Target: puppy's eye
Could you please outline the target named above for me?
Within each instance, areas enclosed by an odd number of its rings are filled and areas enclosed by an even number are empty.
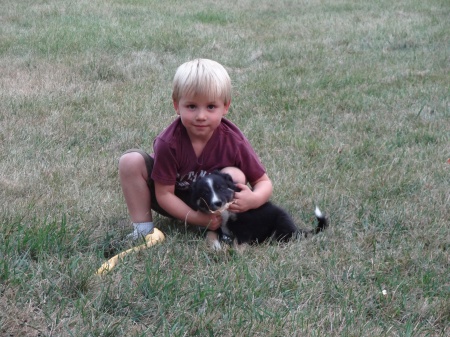
[[[220,191],[224,190],[224,186],[220,184],[215,184],[214,189],[218,191]]]

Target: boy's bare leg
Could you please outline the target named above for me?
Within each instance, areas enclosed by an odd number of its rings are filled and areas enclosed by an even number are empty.
[[[246,179],[245,175],[239,168],[235,167],[226,167],[221,170],[222,173],[226,173],[230,175],[232,178],[234,183],[237,183],[246,184]]]
[[[131,220],[134,226],[134,231],[131,238],[136,239],[140,236],[144,236],[151,232],[153,228],[151,208],[151,200],[150,191],[147,185],[148,174],[144,159],[138,152],[131,152],[123,155],[119,161],[119,178],[123,193]]]

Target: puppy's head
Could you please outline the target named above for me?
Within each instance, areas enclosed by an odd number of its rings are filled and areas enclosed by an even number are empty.
[[[200,211],[205,212],[215,211],[220,209],[233,199],[236,188],[230,175],[217,171],[198,179],[192,186],[192,204],[196,206]]]

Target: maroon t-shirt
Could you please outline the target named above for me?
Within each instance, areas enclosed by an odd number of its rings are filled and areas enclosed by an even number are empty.
[[[265,169],[247,139],[242,133],[239,128],[228,120],[223,118],[219,126],[215,131],[203,150],[202,154],[197,158],[186,130],[179,117],[162,132],[158,135],[154,142],[154,164],[151,178],[161,184],[168,185],[175,185],[175,188],[182,190],[189,188],[190,184],[199,176],[203,176],[217,169],[221,169],[225,167],[233,166],[242,170],[249,182],[258,180],[265,173]]]

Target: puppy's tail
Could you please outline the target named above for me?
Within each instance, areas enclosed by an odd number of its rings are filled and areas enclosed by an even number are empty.
[[[318,222],[317,226],[313,229],[311,230],[301,229],[299,230],[299,234],[307,238],[311,237],[323,231],[328,227],[329,223],[328,218],[322,213],[320,209],[316,206],[314,213]]]
[[[324,230],[328,227],[329,223],[328,218],[323,214],[319,208],[319,207],[316,206],[315,211],[315,215],[318,221],[318,224],[314,231],[314,234],[316,234]]]

